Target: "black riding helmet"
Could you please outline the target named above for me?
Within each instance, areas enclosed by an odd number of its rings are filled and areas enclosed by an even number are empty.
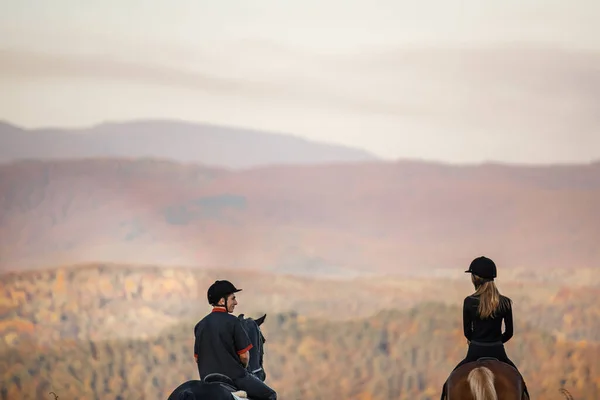
[[[492,281],[497,275],[497,269],[495,263],[490,259],[484,256],[480,256],[482,257],[475,258],[471,263],[468,270],[464,273],[471,273],[480,277],[485,280]]]
[[[221,298],[227,298],[230,294],[238,292],[243,289],[238,289],[230,282],[226,280],[217,280],[210,286],[207,292],[207,298],[209,304],[214,306],[218,303]]]

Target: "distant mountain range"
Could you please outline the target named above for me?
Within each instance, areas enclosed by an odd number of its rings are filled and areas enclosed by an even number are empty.
[[[433,269],[460,268],[482,253],[495,259],[501,267],[521,267],[539,271],[561,268],[600,268],[600,163],[585,165],[536,167],[492,165],[456,166],[419,162],[361,162],[326,165],[257,167],[240,171],[155,160],[94,159],[62,161],[29,161],[0,166],[0,271],[95,261],[141,264],[241,268],[313,275],[335,275],[406,272],[424,274]]]
[[[232,168],[242,168],[260,165],[279,164],[301,164],[373,160],[377,158],[365,151],[347,147],[310,141],[294,136],[212,125],[162,120],[146,120],[123,123],[107,123],[84,129],[42,129],[28,130],[0,121],[0,162],[28,159],[68,159],[97,157],[150,158],[166,159],[186,163],[197,163]]]

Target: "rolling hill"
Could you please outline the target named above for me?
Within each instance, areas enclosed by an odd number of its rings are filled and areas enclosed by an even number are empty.
[[[25,159],[44,159],[48,160],[75,159],[95,157],[156,158],[186,163],[198,163],[229,168],[240,168],[272,164],[303,164],[354,161],[375,160],[376,157],[364,151],[343,146],[314,142],[293,136],[245,129],[165,120],[143,120],[134,122],[106,123],[88,128],[72,129],[51,128],[26,130],[8,123],[0,121],[0,162],[7,162]]]
[[[230,267],[304,274],[333,275],[403,272],[417,274],[452,268],[461,268],[475,256],[486,253],[503,267],[517,267],[549,271],[554,268],[598,268],[600,228],[600,164],[553,167],[521,167],[496,165],[460,166],[411,162],[266,167],[235,171],[154,160],[90,160],[18,162],[0,167],[0,268],[5,271],[86,262],[111,262]]]
[[[275,166],[236,171],[155,160],[92,159],[88,160],[18,162],[0,167],[0,271],[88,262],[110,262],[229,267],[303,274],[336,275],[401,272],[419,274],[452,268],[461,268],[474,257],[485,253],[496,260],[502,268],[516,267],[549,271],[555,268],[599,268],[600,211],[600,164],[545,167],[525,167],[494,165],[460,166],[412,162],[385,163],[377,162],[307,166]]]

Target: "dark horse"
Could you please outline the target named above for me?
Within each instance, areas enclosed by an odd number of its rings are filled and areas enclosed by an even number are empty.
[[[493,358],[481,358],[479,360],[465,364],[453,371],[448,379],[447,393],[446,400],[530,400],[525,393],[521,377],[518,371],[510,365]]]
[[[240,314],[238,317],[240,320],[248,335],[253,346],[250,350],[250,357],[249,364],[247,368],[248,371],[259,379],[264,382],[266,379],[266,374],[263,368],[264,348],[264,344],[266,340],[261,331],[260,327],[266,318],[266,314],[256,320],[249,318],[244,318],[244,314]]]
[[[203,380],[190,380],[185,382],[179,386],[169,395],[168,400],[230,400],[240,398],[246,398],[245,392],[239,391],[229,377],[216,373],[203,377]],[[251,341],[253,347],[250,351],[250,360],[247,370],[262,381],[266,380],[266,374],[263,367],[264,346],[265,340],[260,328],[266,317],[266,314],[255,320],[251,318],[244,318],[244,313],[238,316]]]

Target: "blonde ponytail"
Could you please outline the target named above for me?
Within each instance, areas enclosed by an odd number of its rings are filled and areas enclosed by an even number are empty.
[[[497,311],[501,311],[509,307],[510,305],[505,297],[501,296],[494,282],[495,281],[486,281],[476,275],[472,275],[472,280],[476,289],[475,296],[479,296],[479,300],[478,313],[481,318],[484,319],[494,316]]]

